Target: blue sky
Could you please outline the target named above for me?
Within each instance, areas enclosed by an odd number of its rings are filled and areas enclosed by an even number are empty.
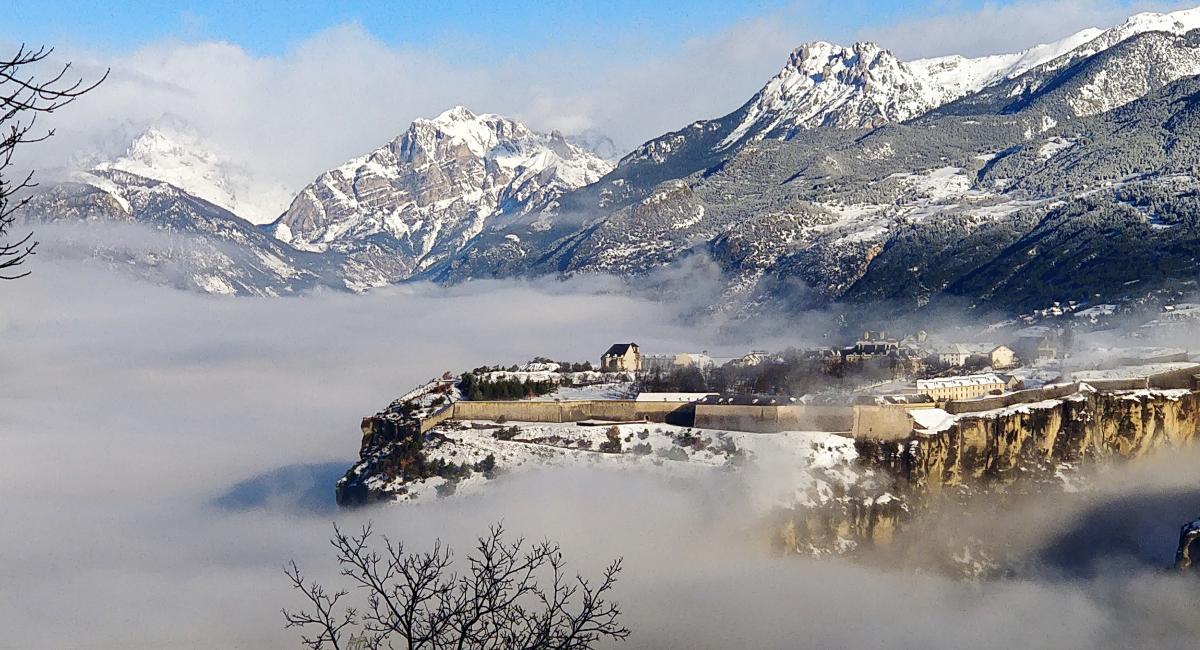
[[[321,30],[353,22],[392,47],[447,48],[455,47],[517,54],[564,47],[605,48],[636,41],[668,47],[692,38],[716,33],[738,22],[759,17],[791,23],[837,37],[904,17],[915,18],[945,11],[976,10],[983,2],[917,2],[910,0],[819,2],[788,0],[658,2],[633,0],[539,2],[534,0],[487,2],[464,0],[398,0],[391,2],[338,2],[329,0],[265,1],[212,0],[205,2],[89,2],[74,0],[10,0],[0,35],[12,39],[71,44],[120,53],[154,41],[168,39],[187,41],[214,40],[231,42],[257,55],[277,55]]]

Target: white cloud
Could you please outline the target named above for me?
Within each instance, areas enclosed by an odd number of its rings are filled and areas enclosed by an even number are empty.
[[[0,332],[5,342],[6,383],[0,409],[0,622],[12,647],[287,647],[297,642],[283,627],[278,608],[297,605],[279,569],[291,557],[313,578],[337,580],[326,541],[332,516],[348,528],[371,516],[380,530],[422,549],[439,535],[463,552],[467,539],[501,517],[513,532],[561,541],[571,567],[591,572],[613,556],[625,556],[626,568],[616,594],[635,633],[631,647],[1135,647],[1191,647],[1200,631],[1194,612],[1194,580],[1142,565],[1107,567],[1099,578],[1056,579],[1032,570],[1008,580],[972,585],[895,568],[899,555],[888,555],[883,568],[772,555],[733,475],[720,473],[710,482],[664,482],[649,476],[567,469],[508,478],[482,496],[424,507],[393,506],[360,513],[297,512],[283,493],[250,511],[222,508],[213,501],[249,477],[318,464],[312,475],[328,499],[331,479],[356,456],[359,419],[429,375],[491,361],[511,363],[536,355],[591,357],[613,340],[635,336],[653,350],[703,346],[707,332],[671,324],[662,306],[610,293],[572,293],[571,286],[492,283],[443,292],[411,287],[359,296],[329,295],[277,300],[216,299],[128,281],[95,267],[44,263],[30,279],[6,285]],[[1082,558],[1107,559],[1094,550],[1144,544],[1156,562],[1171,549],[1175,525],[1195,513],[1195,457],[1172,453],[1173,463],[1105,474],[1112,493],[1081,502],[1051,498],[986,511],[978,517],[990,537],[1011,536],[1033,546],[1075,531]],[[1094,503],[1112,520],[1088,518]]]
[[[68,167],[84,153],[102,148],[113,154],[139,127],[168,115],[180,117],[210,139],[238,165],[254,170],[261,188],[282,184],[295,191],[324,171],[381,145],[402,132],[414,118],[435,115],[457,103],[479,112],[497,112],[526,120],[533,128],[569,132],[599,130],[626,148],[696,119],[724,114],[746,99],[780,65],[797,38],[765,21],[751,21],[712,38],[696,38],[674,50],[643,57],[624,51],[547,52],[490,61],[450,58],[444,49],[417,51],[388,46],[356,24],[342,25],[314,35],[278,57],[253,56],[238,46],[219,42],[157,42],[116,57],[60,46],[62,60],[73,59],[85,74],[95,75],[111,66],[111,78],[97,90],[52,119],[59,134],[49,142],[24,149],[21,162],[49,171]]]
[[[1144,11],[1170,11],[1195,6],[1194,2],[1169,2],[1155,1],[1121,2],[1114,0],[1057,0],[1043,1],[1020,0],[1013,2],[987,2],[978,8],[966,9],[943,5],[931,15],[907,19],[891,25],[879,25],[862,29],[859,34],[862,39],[880,42],[902,58],[907,59],[954,54],[977,56],[1018,51],[1038,44],[1056,41],[1086,28],[1106,28],[1117,25],[1132,14]]]

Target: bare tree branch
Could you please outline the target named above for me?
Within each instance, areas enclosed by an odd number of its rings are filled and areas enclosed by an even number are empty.
[[[20,192],[35,187],[32,171],[15,182],[4,175],[11,165],[15,151],[21,145],[44,141],[55,134],[53,129],[36,129],[39,115],[52,113],[71,103],[103,82],[108,77],[108,71],[97,81],[88,85],[81,77],[72,79],[72,63],[66,63],[42,77],[38,75],[53,52],[52,48],[41,47],[34,49],[22,44],[14,55],[0,59],[0,280],[11,280],[27,276],[28,272],[15,271],[35,253],[38,242],[32,239],[32,232],[16,242],[7,241],[18,211],[28,201],[28,197],[14,202],[14,196]]]
[[[608,565],[598,582],[576,575],[569,579],[559,545],[546,541],[530,545],[523,537],[508,542],[504,527],[497,523],[478,541],[460,573],[454,571],[453,551],[438,541],[430,552],[408,553],[403,544],[383,538],[382,551],[372,549],[372,526],[367,525],[357,534],[347,534],[335,525],[332,541],[343,576],[366,599],[366,607],[335,614],[335,607],[348,590],[330,593],[315,582],[306,583],[293,563],[284,571],[315,609],[313,613],[284,611],[287,628],[316,629],[316,636],[301,636],[307,648],[344,647],[343,633],[361,648],[393,648],[443,650],[544,649],[585,650],[604,640],[625,640],[631,632],[620,624],[620,605],[608,599],[623,565],[619,559]]]

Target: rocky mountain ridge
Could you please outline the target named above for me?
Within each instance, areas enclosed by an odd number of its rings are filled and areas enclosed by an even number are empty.
[[[54,257],[95,261],[161,284],[218,295],[282,296],[300,293],[321,286],[338,287],[339,281],[328,272],[329,259],[290,248],[231,212],[166,182],[115,169],[100,168],[80,173],[33,196],[17,215],[52,238],[41,247],[42,253]]]
[[[610,170],[612,165],[557,133],[540,134],[513,120],[492,114],[476,115],[460,105],[430,120],[417,119],[406,132],[381,148],[321,175],[298,195],[286,212],[268,228],[277,238],[300,249],[316,252],[335,251],[346,256],[349,263],[376,270],[375,277],[356,280],[366,285],[382,285],[406,279],[457,252],[469,240],[492,223],[550,206],[562,193],[594,182]]]
[[[456,282],[477,278],[604,273],[639,279],[698,257],[715,261],[723,289],[716,308],[751,313],[765,306],[800,308],[843,302],[886,301],[900,309],[915,309],[946,296],[1008,309],[1062,299],[1120,298],[1120,293],[1186,280],[1193,222],[1186,217],[1193,186],[1192,74],[1200,73],[1199,9],[1167,14],[1140,14],[1109,30],[1087,30],[1019,53],[976,58],[950,57],[904,62],[873,43],[842,47],[820,42],[799,47],[777,75],[736,112],[656,138],[623,157],[615,168],[571,138],[534,132],[515,121],[454,108],[431,120],[418,120],[386,146],[320,175],[267,230],[298,259],[319,259],[312,272],[330,285],[357,291],[410,279]],[[1135,263],[1098,274],[1089,251],[1053,245],[1067,233]],[[154,156],[131,155],[119,166],[152,174]],[[160,143],[151,149],[187,153],[203,169],[213,158]],[[1115,227],[1130,239],[1100,241],[1099,232]],[[217,193],[209,201],[227,205],[232,195]],[[187,191],[190,179],[178,174],[178,187]],[[1053,280],[1028,275],[1036,268]],[[897,272],[913,281],[896,284]],[[1146,278],[1128,275],[1154,269]]]

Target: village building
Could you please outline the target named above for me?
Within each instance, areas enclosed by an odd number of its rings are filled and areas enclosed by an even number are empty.
[[[1020,336],[1012,347],[1024,362],[1031,363],[1038,361],[1048,361],[1057,359],[1057,347],[1049,336],[1041,335]]]
[[[639,347],[636,343],[613,344],[601,357],[601,370],[608,372],[639,372],[642,368],[642,360]]]
[[[937,360],[940,365],[954,367],[960,367],[965,365],[972,355],[972,351],[966,346],[962,344],[954,344],[942,350],[937,353]]]
[[[1007,346],[1003,345],[998,345],[991,349],[987,354],[989,364],[992,368],[1001,369],[1013,367],[1016,363],[1016,354],[1014,350]]]
[[[1006,389],[1006,381],[993,373],[920,380],[916,381],[918,393],[927,395],[937,401],[971,399],[995,393],[1003,393]]]
[[[861,360],[872,357],[883,357],[897,352],[900,348],[900,341],[894,338],[889,338],[886,331],[877,332],[867,331],[860,340],[856,341],[855,345],[842,348],[841,355],[848,360]]]
[[[730,362],[733,366],[740,367],[751,367],[758,366],[773,357],[769,351],[761,350],[752,350],[751,352],[740,357],[731,360]]]
[[[695,367],[701,370],[707,370],[712,368],[716,365],[714,361],[705,351],[700,353],[681,353],[676,355],[674,359],[674,365],[677,367]]]
[[[1033,363],[1037,361],[1052,361],[1058,358],[1058,346],[1062,333],[1060,329],[1053,327],[1041,325],[1037,325],[1024,328],[1016,332],[1016,338],[1011,347],[1024,363]]]
[[[716,366],[716,361],[705,352],[698,353],[681,353],[673,355],[641,355],[641,370],[651,373],[655,372],[668,373],[677,369],[693,367],[703,371],[709,370]]]
[[[675,355],[641,355],[641,368],[644,372],[651,373],[659,372],[660,373],[668,373],[675,368]]]
[[[998,369],[1008,368],[1016,365],[1016,354],[1010,347],[993,343],[965,344],[960,343],[951,345],[937,353],[937,361],[939,365],[950,367],[961,367],[971,364],[977,364]]]

